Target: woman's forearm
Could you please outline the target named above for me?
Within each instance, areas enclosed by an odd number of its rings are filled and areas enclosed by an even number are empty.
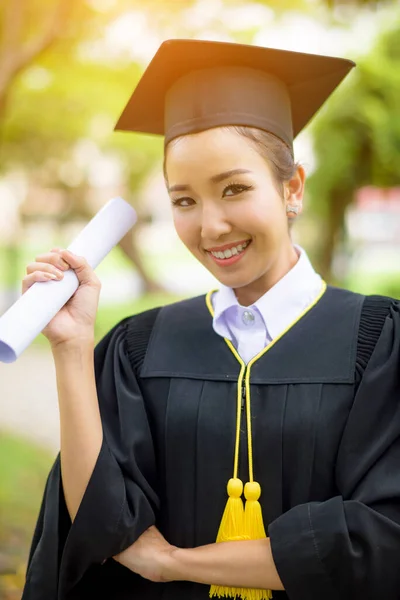
[[[269,538],[260,540],[217,543],[191,549],[175,548],[170,555],[171,558],[166,568],[167,575],[172,579],[190,581],[206,584],[212,584],[229,587],[236,587],[280,590],[284,589],[274,563]]]
[[[53,350],[56,373],[60,415],[61,472],[66,505],[72,521],[74,520],[100,452],[103,435],[94,372],[94,343],[90,341],[65,344]]]

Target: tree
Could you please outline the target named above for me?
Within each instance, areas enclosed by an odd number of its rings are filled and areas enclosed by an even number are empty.
[[[329,102],[329,107],[324,111],[311,129],[318,167],[308,182],[311,207],[320,222],[320,230],[325,233],[320,238],[321,246],[317,258],[319,270],[325,278],[330,279],[335,248],[344,234],[344,222],[346,210],[353,201],[356,190],[365,185],[374,185],[382,187],[392,187],[400,184],[400,172],[398,166],[400,162],[400,22],[384,34],[370,53],[359,61],[356,69]]]
[[[126,181],[133,199],[160,153],[160,144],[143,136],[134,138],[120,134],[110,135],[114,121],[140,74],[140,68],[126,56],[119,56],[111,62],[105,55],[100,60],[84,57],[82,50],[86,45],[101,39],[107,26],[113,19],[135,9],[150,15],[152,28],[162,38],[171,35],[192,35],[198,33],[195,23],[192,29],[184,29],[184,16],[196,0],[150,0],[144,4],[138,0],[122,0],[104,3],[96,0],[15,0],[11,2],[0,1],[0,171],[20,164],[29,175],[46,178],[48,185],[61,188],[68,192],[71,210],[84,212],[86,173],[74,171],[79,183],[59,174],[74,161],[72,157],[77,140],[88,137],[103,151],[118,156],[124,169]],[[257,0],[279,15],[291,10],[312,12],[317,5],[311,0]],[[138,267],[148,288],[153,284],[140,263],[139,254],[129,239],[120,244],[124,251]],[[321,0],[320,6],[335,6],[343,2],[339,0]],[[247,33],[234,31],[233,37],[246,41]],[[367,0],[349,0],[349,4],[356,6],[367,4]],[[226,7],[238,4],[238,0],[223,0]],[[379,7],[380,3],[369,0],[368,4]],[[97,120],[101,126],[89,128]]]
[[[27,173],[34,170],[37,177],[40,164],[42,173],[47,169],[46,177],[52,180],[50,184],[58,188],[62,185],[55,172],[62,161],[68,160],[76,140],[87,134],[87,126],[95,115],[94,107],[99,104],[99,97],[104,101],[98,112],[105,114],[112,109],[116,114],[116,104],[108,102],[108,96],[118,103],[118,91],[121,87],[115,77],[117,72],[121,77],[121,63],[113,67],[78,59],[77,50],[83,40],[101,36],[108,21],[131,5],[123,1],[106,16],[80,0],[62,0],[45,2],[14,0],[0,5],[0,146],[1,164],[0,168],[3,172],[19,163]],[[160,288],[146,272],[132,236],[127,236],[120,244],[123,251],[135,265],[145,285],[145,290],[155,290]],[[8,252],[9,285],[11,290],[15,283],[18,247],[16,241],[9,243]],[[85,195],[77,195],[77,186],[72,186],[70,197],[71,213],[79,211],[91,216],[85,209]],[[30,87],[24,76],[31,69],[31,81],[35,74],[36,66],[36,80],[42,76],[42,82]],[[105,80],[110,84],[110,76],[114,78],[113,94],[104,94]],[[144,161],[133,160],[130,164],[130,182],[134,181],[135,165]],[[146,169],[142,169],[138,178],[137,188],[146,173]],[[133,68],[129,66],[130,75],[124,81],[131,81]],[[125,160],[132,159],[132,151],[125,154]],[[50,157],[54,168],[47,168]],[[43,82],[43,77],[51,81],[52,85]],[[127,63],[121,62],[128,72]],[[15,299],[10,297],[10,304]]]

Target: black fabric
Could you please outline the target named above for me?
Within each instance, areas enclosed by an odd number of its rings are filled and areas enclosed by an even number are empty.
[[[322,383],[326,382],[353,383],[355,379],[354,370],[357,348],[357,339],[361,312],[364,296],[329,286],[325,293],[313,309],[306,313],[279,342],[268,355],[269,368],[265,369],[265,359],[258,360],[252,368],[252,382],[262,384],[297,383]],[[218,381],[237,381],[239,364],[232,352],[228,351],[224,339],[215,333],[211,324],[211,316],[202,296],[197,298],[164,307],[159,315],[140,374],[141,378],[171,377]],[[182,323],[190,323],[190,336]],[[173,340],[173,353],[171,349],[171,340]]]
[[[58,458],[49,476],[32,548],[23,600],[81,600],[91,598],[166,600],[207,600],[209,587],[188,582],[157,584],[144,580],[109,559],[102,567],[100,562],[129,546],[150,524],[156,524],[171,543],[186,548],[214,542],[226,500],[226,483],[232,474],[235,429],[236,379],[240,366],[221,337],[212,332],[211,319],[203,296],[128,319],[117,325],[96,348],[95,359],[98,394],[104,429],[104,443],[75,521],[71,526],[64,503]],[[319,303],[255,364],[251,379],[254,462],[255,477],[262,486],[261,502],[275,562],[287,592],[274,592],[274,599],[307,600],[347,600],[398,599],[400,578],[397,562],[400,549],[400,414],[400,314],[398,302],[393,301],[357,389],[354,376],[358,335],[366,304],[363,297],[330,287]],[[293,381],[293,364],[287,360],[275,376],[270,375],[284,356],[283,348],[300,351],[306,375],[301,381]],[[212,378],[210,358],[228,369],[226,378]],[[239,476],[247,478],[246,447],[242,444]],[[203,335],[201,323],[211,332],[205,354],[198,347]],[[200,365],[187,362],[187,351],[197,360],[204,360],[205,377],[200,377]],[[156,342],[163,342],[168,331],[170,340],[159,357]],[[322,378],[321,368],[337,361],[338,365]],[[186,367],[181,377],[175,368],[179,362]],[[327,354],[315,367],[316,353]],[[326,339],[323,346],[311,344],[311,340]],[[329,321],[333,321],[342,333],[338,336]],[[135,373],[130,357],[140,369]],[[148,339],[148,351],[142,355]]]
[[[337,493],[324,501],[319,498],[298,504],[270,524],[269,529],[274,559],[285,585],[288,597],[292,600],[363,599],[381,598],[393,600],[399,598],[400,576],[397,562],[400,549],[400,412],[400,325],[399,303],[392,304],[381,335],[367,366],[353,403],[350,408],[338,447],[334,470]]]
[[[141,394],[126,352],[126,333],[128,319],[113,328],[97,346],[95,354],[95,365],[97,388],[103,427],[103,443],[92,475],[75,519],[72,526],[66,509],[61,480],[59,455],[49,476],[32,546],[23,596],[23,600],[66,598],[79,598],[89,593],[88,583],[91,579],[91,570],[106,558],[111,557],[130,545],[154,522],[159,503],[157,492],[157,472],[151,435]],[[104,576],[115,567],[106,566]],[[88,578],[83,577],[89,572]]]
[[[393,299],[385,296],[372,295],[365,297],[360,319],[360,323],[358,335],[356,367],[355,366],[356,385],[358,386],[381,333],[385,320],[389,314]]]
[[[136,316],[134,320],[131,320],[126,329],[126,345],[127,353],[133,369],[135,373],[139,373],[141,371],[147,350],[150,338],[155,321],[160,311],[159,307],[152,309],[144,312]]]
[[[293,140],[355,65],[351,60],[241,44],[196,40],[166,40],[160,47],[145,71],[117,123],[116,129],[164,135],[166,144],[178,136],[195,133],[214,127],[237,125],[254,127],[270,132],[292,147]]]

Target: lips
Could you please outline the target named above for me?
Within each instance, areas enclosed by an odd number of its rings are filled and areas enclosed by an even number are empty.
[[[239,245],[242,245],[251,241],[252,240],[246,239],[240,241],[234,242],[220,246],[216,247],[207,248],[206,251],[209,252],[222,252],[229,249],[233,248]]]
[[[207,252],[207,253],[211,260],[219,266],[225,268],[235,264],[242,259],[244,255],[248,252],[248,249],[251,245],[252,240],[248,240],[244,245],[244,248],[239,251],[236,246],[232,246],[233,252],[228,248],[224,251],[229,255],[224,257],[224,252],[220,251],[214,252]],[[241,245],[238,246],[241,248]]]

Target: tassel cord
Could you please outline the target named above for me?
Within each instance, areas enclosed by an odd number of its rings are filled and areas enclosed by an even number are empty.
[[[247,427],[248,449],[248,459],[249,477],[249,481],[252,482],[254,481],[253,465],[253,447],[252,434],[251,411],[250,388],[250,369],[248,369],[245,376],[246,402],[246,411]]]
[[[233,478],[236,479],[238,478],[238,471],[240,448],[240,432],[242,404],[242,395],[243,381],[245,376],[246,370],[246,366],[243,364],[240,372],[237,387],[237,406],[236,431],[235,446],[234,465],[234,469]]]

